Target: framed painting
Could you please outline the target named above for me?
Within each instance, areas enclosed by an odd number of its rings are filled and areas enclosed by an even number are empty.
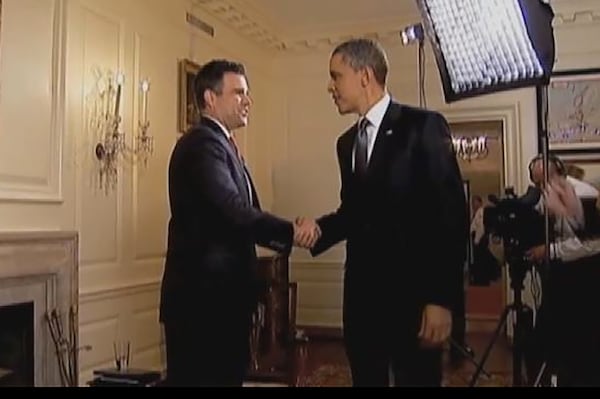
[[[550,150],[562,151],[588,149],[600,149],[600,69],[587,69],[583,70],[562,71],[553,73],[548,88],[548,112],[547,116],[548,142]],[[544,117],[542,109],[541,92],[538,87],[538,126],[542,127],[542,121]]]
[[[200,68],[200,65],[188,59],[179,60],[179,94],[178,109],[179,113],[178,122],[178,130],[182,133],[184,133],[199,120],[200,114],[195,100],[193,87],[195,75]]]

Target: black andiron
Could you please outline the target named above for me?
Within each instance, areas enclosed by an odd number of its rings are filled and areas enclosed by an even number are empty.
[[[78,326],[76,309],[72,306],[69,310],[69,319],[66,325],[68,329],[65,334],[63,319],[61,313],[56,309],[46,312],[45,316],[54,346],[58,364],[62,386],[69,387],[73,387],[78,386],[78,355],[81,350],[91,350],[91,345],[86,345],[81,347],[77,346],[77,330]]]

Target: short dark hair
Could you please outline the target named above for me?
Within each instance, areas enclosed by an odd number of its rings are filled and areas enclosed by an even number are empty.
[[[211,90],[218,94],[221,94],[223,87],[223,78],[226,73],[233,73],[246,76],[245,68],[243,64],[223,59],[215,59],[203,65],[197,73],[194,79],[194,94],[196,101],[199,110],[203,110],[206,106],[204,98],[204,92],[207,90]]]
[[[351,39],[337,46],[333,51],[332,56],[340,54],[345,62],[356,71],[363,68],[369,67],[373,70],[376,81],[383,87],[386,83],[388,68],[388,63],[386,53],[379,43],[373,40],[365,38],[360,38],[356,39]]]
[[[565,166],[561,159],[556,155],[550,152],[548,155],[549,166],[549,170],[554,169],[559,175],[563,176],[567,176],[567,171]],[[543,161],[543,154],[539,153],[530,162],[528,166],[530,181],[534,182],[533,181],[533,170],[536,163]]]

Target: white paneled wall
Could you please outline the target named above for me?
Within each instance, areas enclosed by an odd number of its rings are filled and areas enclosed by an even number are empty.
[[[339,180],[335,146],[336,139],[353,121],[353,117],[339,117],[326,90],[331,46],[322,44],[302,52],[290,51],[270,52],[247,40],[188,0],[3,0],[0,50],[0,230],[77,230],[80,234],[80,343],[94,347],[81,355],[81,383],[90,378],[93,369],[112,364],[112,341],[123,338],[133,341],[133,366],[161,367],[160,332],[157,313],[158,293],[165,249],[168,212],[167,187],[167,162],[177,136],[178,60],[188,58],[200,63],[216,57],[230,57],[244,62],[248,68],[252,95],[255,100],[248,127],[240,132],[240,141],[265,208],[290,218],[300,215],[316,217],[335,209],[339,200]],[[107,194],[98,189],[93,154],[95,133],[88,128],[87,107],[94,82],[94,68],[125,73],[122,109],[122,128],[131,144],[137,128],[140,78],[150,80],[149,106],[150,132],[155,138],[155,152],[146,168],[123,163],[117,188]],[[535,134],[537,116],[534,89],[525,89],[458,102],[450,106],[443,104],[439,75],[430,52],[427,56],[427,104],[456,120],[486,115],[505,117],[510,155],[506,182],[522,189],[527,185],[526,163],[537,152]],[[304,250],[293,251],[291,277],[299,282],[299,324],[340,327],[344,249],[340,245],[315,260]],[[555,0],[558,69],[588,68],[600,66],[600,44],[592,38],[600,37],[599,2],[592,0]],[[390,61],[389,89],[399,101],[413,104],[417,103],[416,48],[400,46],[398,38],[384,41]],[[185,12],[191,12],[216,27],[214,39],[186,25]]]
[[[63,109],[64,94],[63,87],[65,56],[63,43],[65,30],[64,19],[64,0],[25,0],[21,1],[5,0],[2,6],[2,29],[0,67],[1,84],[0,89],[0,172],[0,198],[22,202],[44,202],[59,203],[63,198],[61,187],[62,147],[64,114]],[[1,228],[20,227],[21,222],[13,212],[16,208],[0,208],[0,220],[6,221]],[[35,29],[36,34],[29,35],[30,29]]]
[[[166,230],[169,214],[167,192],[167,165],[171,150],[177,139],[178,60],[186,58],[202,63],[215,57],[226,57],[244,62],[248,69],[255,98],[268,98],[270,68],[263,50],[203,13],[189,0],[3,0],[0,69],[0,230],[77,230],[79,234],[80,343],[93,346],[91,350],[82,353],[80,367],[82,384],[89,380],[94,369],[112,365],[114,340],[130,340],[132,344],[132,367],[162,368],[161,335],[158,320],[159,289],[166,247]],[[119,180],[115,190],[105,192],[99,188],[97,166],[93,151],[99,135],[89,127],[89,107],[96,82],[94,70],[125,74],[121,101],[122,129],[129,144],[133,144],[139,117],[139,81],[146,78],[150,81],[148,112],[155,149],[147,167],[123,162],[119,169]],[[266,205],[272,203],[269,157],[262,157],[262,146],[255,141],[266,141],[268,113],[258,107],[250,126],[242,132],[241,143]],[[191,12],[216,27],[214,39],[186,24],[186,12]]]
[[[161,336],[158,321],[158,296],[166,246],[166,228],[169,215],[167,192],[167,173],[169,156],[177,137],[178,60],[188,58],[200,63],[215,57],[227,57],[245,62],[253,79],[253,88],[260,96],[266,84],[253,75],[266,76],[254,59],[261,59],[260,50],[224,28],[217,31],[219,41],[194,31],[185,24],[185,11],[195,11],[188,1],[167,2],[156,0],[102,1],[71,1],[69,28],[70,70],[69,77],[75,79],[72,86],[83,86],[83,93],[74,98],[73,107],[78,108],[71,118],[72,126],[80,126],[77,142],[84,151],[78,152],[80,165],[77,182],[77,226],[81,233],[82,255],[80,268],[83,314],[87,309],[94,318],[81,321],[82,341],[100,344],[84,357],[81,368],[84,379],[92,370],[111,362],[113,339],[132,340],[132,366],[158,368],[164,360],[160,348]],[[117,190],[107,195],[92,185],[94,167],[92,153],[94,133],[85,130],[85,110],[80,104],[94,84],[91,71],[97,66],[125,73],[125,88],[123,92],[123,129],[131,138],[137,127],[139,104],[138,85],[142,78],[150,80],[149,107],[150,131],[155,140],[155,151],[147,166],[123,164]],[[252,126],[244,130],[247,135],[265,130],[254,120]],[[242,139],[247,153],[253,137]],[[259,187],[266,181],[257,174]]]

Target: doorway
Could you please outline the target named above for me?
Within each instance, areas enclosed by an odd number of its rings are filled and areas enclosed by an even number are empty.
[[[461,173],[467,189],[470,227],[469,256],[465,270],[466,306],[467,329],[471,331],[493,329],[500,318],[506,302],[504,271],[488,249],[489,237],[484,234],[483,217],[483,209],[491,204],[490,197],[500,198],[503,194],[505,181],[504,148],[504,126],[502,120],[488,120],[484,121],[468,121],[449,123]]]

